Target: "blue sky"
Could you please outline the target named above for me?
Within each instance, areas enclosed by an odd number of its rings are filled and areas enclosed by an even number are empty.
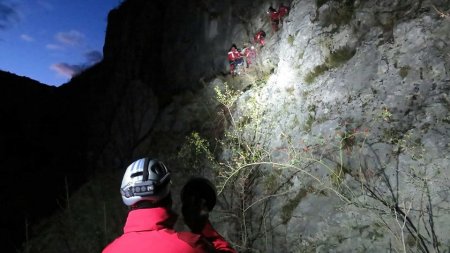
[[[110,10],[118,6],[123,0],[0,0],[0,70],[11,72],[21,76],[26,76],[48,85],[58,86],[69,81],[72,76],[87,67],[101,60],[107,21],[107,15]]]

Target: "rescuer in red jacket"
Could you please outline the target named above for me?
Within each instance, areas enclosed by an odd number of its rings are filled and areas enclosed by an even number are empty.
[[[289,13],[289,7],[285,6],[282,4],[281,4],[277,12],[271,5],[269,8],[267,12],[267,13],[269,16],[271,22],[272,30],[273,31],[275,32],[278,31],[280,22],[282,24],[284,16],[288,15]]]
[[[278,13],[279,17],[281,21],[282,24],[283,21],[284,16],[285,16],[289,14],[289,7],[282,4],[279,6]]]
[[[271,23],[272,31],[274,32],[278,31],[279,28],[278,28],[280,21],[280,17],[278,11],[277,11],[271,6],[270,6],[267,12],[268,15]]]
[[[266,34],[263,30],[259,30],[255,35],[254,37],[254,41],[262,46],[266,45],[265,44],[265,38]]]
[[[244,43],[244,47],[241,53],[245,57],[246,63],[246,67],[249,68],[249,67],[256,58],[256,50],[254,46],[246,43],[245,45]]]
[[[124,230],[124,234],[117,238],[104,249],[102,253],[148,253],[152,252],[165,253],[192,253],[219,252],[236,253],[225,239],[214,230],[209,221],[207,215],[195,214],[195,210],[201,210],[201,208],[193,208],[192,205],[188,208],[183,207],[191,212],[185,215],[190,215],[188,226],[195,229],[197,233],[185,232],[177,232],[173,229],[177,216],[171,209],[172,201],[170,190],[170,172],[164,164],[160,161],[148,158],[144,158],[136,161],[129,165],[123,178],[120,190],[124,204],[130,208]]]
[[[239,64],[243,64],[243,59],[241,54],[237,48],[237,47],[234,43],[231,47],[229,52],[228,53],[228,58],[230,66],[230,73],[233,77],[236,74],[235,71],[236,66]]]

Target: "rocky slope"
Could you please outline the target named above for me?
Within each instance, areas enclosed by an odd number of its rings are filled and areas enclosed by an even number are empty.
[[[259,65],[252,71],[237,79],[217,78],[207,84],[205,89],[195,95],[196,101],[186,106],[182,99],[166,109],[156,129],[165,132],[184,134],[185,129],[179,126],[198,126],[195,130],[210,141],[224,126],[226,134],[217,145],[224,150],[215,162],[206,161],[209,166],[218,170],[216,181],[219,185],[225,181],[228,185],[222,193],[225,203],[218,212],[217,220],[225,224],[227,235],[242,252],[378,252],[391,249],[418,252],[436,252],[444,250],[449,243],[446,234],[449,228],[448,176],[449,156],[449,98],[448,54],[445,49],[449,34],[449,20],[440,18],[436,10],[449,8],[444,3],[423,1],[373,2],[345,1],[292,1],[292,10],[279,33],[270,35],[267,45],[259,52]],[[226,108],[221,117],[209,118],[208,124],[198,125],[192,117],[184,119],[182,115],[196,115],[207,103],[212,109],[208,112],[215,115],[217,102],[209,101],[216,86],[226,95],[225,85],[237,92],[228,96],[228,100],[218,99]],[[258,24],[267,30],[268,26],[256,18],[250,25]],[[247,39],[236,37],[236,43],[242,43]]]
[[[447,1],[327,1],[295,0],[290,3],[291,11],[278,33],[271,32],[265,12],[270,5],[278,6],[280,2],[228,1],[191,1],[183,3],[172,1],[126,1],[110,14],[103,62],[60,89],[76,106],[71,107],[76,118],[69,121],[84,128],[87,145],[82,148],[89,168],[95,171],[90,183],[82,187],[70,200],[71,206],[36,229],[46,236],[27,241],[26,250],[42,252],[80,251],[97,252],[120,231],[124,216],[117,190],[123,167],[133,159],[145,155],[160,157],[174,170],[174,196],[189,175],[202,174],[212,178],[221,192],[219,204],[211,215],[215,224],[240,252],[379,252],[384,251],[443,252],[450,243],[446,234],[450,227],[448,194],[450,126],[450,113],[447,41],[449,37],[450,20],[440,17],[436,11],[449,9]],[[251,40],[253,33],[261,27],[268,33],[266,46],[258,49],[257,63],[244,74],[234,78],[227,76],[226,53],[232,42],[240,45]]]

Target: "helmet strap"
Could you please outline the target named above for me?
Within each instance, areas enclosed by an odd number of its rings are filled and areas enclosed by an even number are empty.
[[[150,201],[147,201],[143,200],[145,201],[140,201],[135,204],[131,206],[130,205],[130,210],[143,209],[148,208],[152,208],[159,207],[160,205],[159,203],[155,203]]]
[[[146,200],[140,201],[133,205],[129,207],[130,210],[143,209],[148,208],[152,208],[161,207],[168,208],[170,209],[172,205],[172,200],[170,192],[166,197],[157,202],[154,202]]]
[[[144,161],[143,174],[143,180],[141,181],[148,181],[149,175],[149,168],[150,170],[149,165],[150,159],[146,158]]]

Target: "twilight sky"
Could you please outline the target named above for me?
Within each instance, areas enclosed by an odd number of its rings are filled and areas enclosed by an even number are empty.
[[[118,6],[123,0],[0,0],[0,70],[11,72],[21,76],[26,76],[45,84],[58,86],[70,80],[71,76],[101,60],[107,21],[107,15],[110,10]]]

